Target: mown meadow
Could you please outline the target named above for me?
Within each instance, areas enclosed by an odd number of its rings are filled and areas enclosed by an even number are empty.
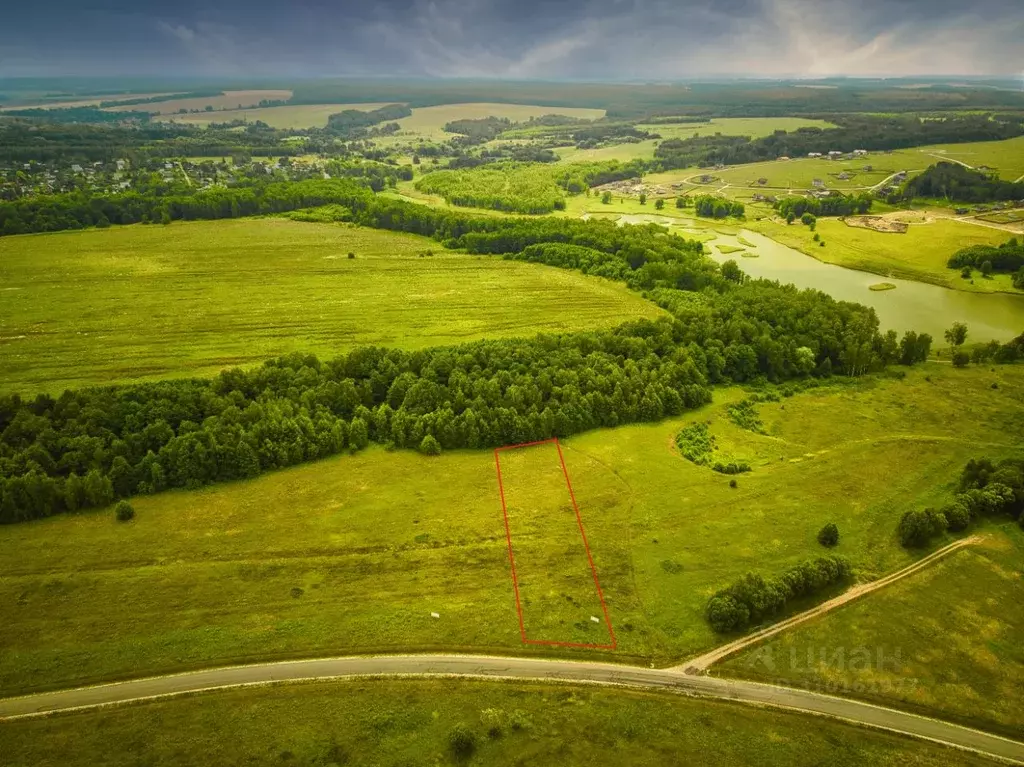
[[[292,351],[330,356],[367,344],[417,348],[475,340],[615,326],[629,319],[658,317],[663,312],[620,285],[562,270],[447,251],[435,241],[413,235],[355,227],[270,218],[123,227],[3,238],[0,242],[0,391],[28,393],[130,380],[206,375],[231,366],[252,364]]]

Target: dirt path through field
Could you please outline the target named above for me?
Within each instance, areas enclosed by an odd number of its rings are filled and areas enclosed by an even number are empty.
[[[984,537],[976,535],[956,541],[903,569],[875,581],[855,586],[833,599],[804,612],[718,648],[710,652],[676,666],[674,670],[681,670],[690,675],[703,674],[714,664],[746,649],[762,641],[829,612],[854,600],[880,589],[917,572],[961,548],[981,542]]]

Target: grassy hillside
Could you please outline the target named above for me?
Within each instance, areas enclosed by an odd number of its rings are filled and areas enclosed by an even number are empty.
[[[134,379],[207,374],[227,366],[252,364],[293,350],[331,356],[358,345],[373,344],[414,348],[472,340],[615,325],[632,318],[659,316],[660,310],[620,285],[558,269],[447,252],[432,240],[412,235],[343,226],[301,223],[280,219],[240,219],[9,237],[0,240],[0,391],[61,390],[66,387]]]
[[[0,603],[10,605],[0,626],[0,693],[272,657],[429,648],[522,652],[493,455],[488,451],[447,453],[437,458],[373,449],[275,473],[252,481],[133,499],[138,518],[118,525],[111,511],[70,515],[0,529]],[[837,552],[850,559],[860,577],[873,578],[914,561],[896,542],[896,523],[905,509],[944,502],[964,462],[977,455],[1004,456],[1014,448],[1007,435],[1024,432],[1024,367],[968,370],[933,364],[910,372],[904,381],[872,380],[818,390],[759,407],[764,434],[749,432],[732,421],[725,406],[744,396],[739,390],[718,391],[715,404],[685,418],[583,434],[562,446],[619,647],[612,658],[668,663],[718,644],[702,616],[707,597],[749,569],[773,574],[822,551],[814,536],[826,522],[837,522],[843,537]],[[729,478],[684,460],[674,446],[677,431],[697,419],[708,422],[726,456],[754,467],[730,489]],[[537,534],[548,526],[516,534],[516,557],[530,562],[557,594],[560,578],[573,578],[581,562],[563,553],[577,541]],[[606,642],[605,626],[586,621],[565,628]]]
[[[402,765],[459,763],[450,746],[450,732],[460,724],[475,736],[477,746],[468,761],[474,765],[555,764],[571,767],[598,763],[631,766],[694,763],[712,766],[890,765],[896,763],[910,767],[943,767],[990,764],[988,760],[952,749],[827,720],[786,713],[679,696],[583,686],[449,680],[370,680],[231,690],[128,707],[0,723],[0,748],[9,767],[50,764],[72,767],[98,765],[170,765],[201,763],[210,767],[248,763],[311,765],[344,764]]]
[[[953,718],[984,728],[998,727],[1019,740],[1024,734],[1024,704],[1019,693],[1024,687],[1024,651],[1019,640],[1024,634],[1024,611],[1020,599],[1024,561],[1024,535],[1016,525],[1009,524],[993,530],[983,545],[962,550],[936,565],[893,586],[727,661],[719,668],[719,673],[826,689]],[[855,655],[857,650],[867,649],[869,656]],[[879,650],[885,657],[879,664]]]

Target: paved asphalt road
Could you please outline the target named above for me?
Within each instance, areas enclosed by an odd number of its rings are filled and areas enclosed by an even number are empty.
[[[462,655],[395,655],[303,660],[204,670],[91,687],[37,694],[0,700],[0,720],[233,686],[284,681],[379,675],[453,675],[612,683],[667,689],[707,697],[807,711],[923,738],[1024,764],[1024,743],[940,721],[852,700],[796,689],[712,677],[686,675],[677,670],[634,667],[605,663]]]

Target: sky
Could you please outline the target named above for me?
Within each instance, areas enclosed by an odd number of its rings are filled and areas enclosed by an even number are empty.
[[[648,80],[659,81],[714,75],[777,77],[880,76],[954,74],[1024,76],[1024,0],[578,0],[174,0],[51,0],[45,4],[5,0],[0,27],[0,76],[110,75],[243,77],[413,76],[524,79]]]

